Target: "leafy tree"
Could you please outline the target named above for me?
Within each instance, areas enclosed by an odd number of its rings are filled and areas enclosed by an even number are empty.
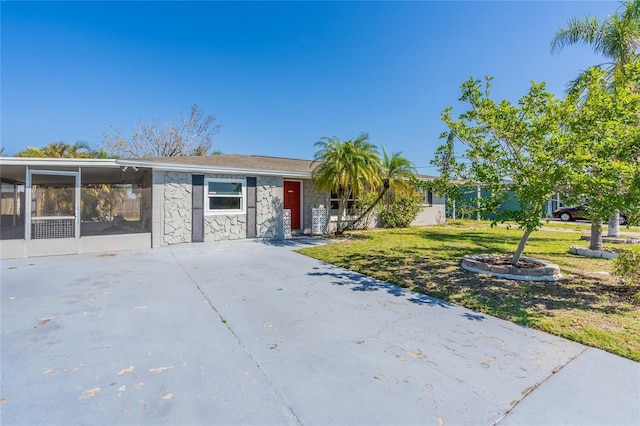
[[[92,151],[90,146],[85,142],[78,142],[71,144],[62,141],[58,141],[45,146],[41,148],[29,147],[19,152],[14,156],[19,157],[33,157],[56,158],[94,158],[99,154],[95,151]]]
[[[381,163],[376,146],[370,143],[368,134],[363,133],[356,138],[344,141],[336,137],[323,137],[314,144],[318,149],[314,156],[313,164],[318,163],[312,174],[313,180],[318,189],[336,193],[339,199],[338,220],[336,234],[342,234],[350,224],[342,225],[346,218],[346,208],[349,200],[359,197],[371,188],[378,188],[383,181],[380,175]]]
[[[616,12],[603,20],[587,17],[580,19],[572,18],[566,26],[558,30],[551,42],[552,53],[558,53],[566,46],[579,43],[588,45],[597,53],[607,58],[609,62],[597,66],[606,68],[605,80],[610,84],[617,80],[627,80],[632,86],[633,90],[640,91],[640,82],[629,78],[626,74],[626,65],[637,62],[640,45],[640,0],[627,0]],[[609,236],[617,236],[619,232],[619,211],[614,211],[609,220]],[[587,71],[582,71],[577,78],[569,84],[570,91],[575,90],[579,87],[584,90],[585,85],[580,85],[581,80],[587,76]],[[601,228],[598,223],[592,229],[592,234],[600,240],[602,236],[597,234]]]
[[[221,153],[212,149],[212,139],[220,131],[221,127],[214,115],[206,115],[198,104],[193,104],[188,116],[181,115],[179,124],[169,122],[159,125],[154,121],[147,123],[140,121],[132,137],[127,139],[121,135],[119,129],[114,129],[114,134],[107,131],[103,135],[103,141],[104,149],[116,158],[193,156],[203,156]]]
[[[616,211],[636,211],[640,205],[640,93],[634,90],[632,85],[620,78],[608,84],[606,72],[594,66],[584,74],[577,86],[578,90],[568,95],[563,108],[568,112],[564,127],[570,143],[566,151],[567,162],[572,168],[566,185],[572,200],[586,200],[589,218],[592,222],[592,228],[590,246],[591,250],[600,250],[602,246],[602,237],[601,226],[603,221]],[[621,71],[635,81],[640,81],[640,62],[623,67]]]
[[[456,121],[452,117],[452,108],[446,108],[441,117],[450,130],[440,137],[447,139],[445,144],[439,148],[432,163],[440,168],[441,175],[433,183],[438,194],[463,186],[481,186],[489,194],[468,208],[481,213],[494,213],[514,195],[519,201],[519,208],[512,210],[506,209],[500,212],[493,223],[515,220],[523,230],[523,235],[511,261],[515,266],[521,257],[530,234],[541,226],[544,202],[555,192],[565,173],[565,165],[558,161],[557,151],[564,136],[561,130],[562,112],[560,101],[545,89],[544,83],[540,84],[533,83],[528,93],[515,105],[505,100],[497,102],[490,98],[490,78],[486,77],[484,82],[471,78],[463,84],[461,100],[470,106]],[[459,140],[465,147],[464,161],[460,161],[455,157],[454,142]]]

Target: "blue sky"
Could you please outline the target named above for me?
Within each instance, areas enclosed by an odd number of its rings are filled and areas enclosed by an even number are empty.
[[[99,147],[102,133],[114,126],[129,136],[138,121],[177,121],[195,102],[224,125],[213,144],[224,153],[256,154],[311,159],[315,151],[314,142],[324,136],[337,136],[345,140],[367,131],[373,143],[390,151],[402,151],[425,175],[437,172],[428,165],[445,129],[439,115],[447,105],[462,111],[457,101],[460,84],[470,77],[494,76],[493,95],[516,101],[528,89],[530,80],[546,81],[549,89],[561,96],[567,82],[585,67],[605,61],[583,46],[570,46],[557,56],[550,53],[549,43],[555,32],[571,18],[587,15],[603,18],[616,10],[618,2],[503,1],[499,2],[109,2],[1,2],[1,143],[9,156],[28,146],[40,147],[55,141],[85,141]]]

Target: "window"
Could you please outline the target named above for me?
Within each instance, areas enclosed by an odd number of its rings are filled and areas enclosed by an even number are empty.
[[[227,214],[231,213],[240,214],[245,213],[245,194],[246,180],[242,179],[205,179],[205,208],[207,214]]]
[[[339,207],[340,199],[338,193],[331,191],[330,206],[332,216],[333,215],[337,215]],[[356,213],[356,209],[357,199],[351,197],[347,200],[346,211],[346,215],[352,215]]]
[[[429,207],[433,205],[433,191],[430,189],[421,189],[419,190],[422,196],[423,196],[422,205],[425,206]]]

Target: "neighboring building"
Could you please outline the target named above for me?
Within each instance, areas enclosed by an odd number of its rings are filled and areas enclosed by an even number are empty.
[[[332,229],[330,194],[318,191],[311,181],[313,163],[307,160],[241,155],[124,159],[0,158],[0,176],[2,183],[0,245],[0,258],[10,258],[60,254],[91,253],[115,250],[147,248],[173,244],[254,238],[284,239],[293,234],[322,234]],[[425,204],[413,225],[427,225],[444,221],[445,213],[444,199],[435,197],[430,191],[425,194]],[[425,181],[431,177],[419,176]]]

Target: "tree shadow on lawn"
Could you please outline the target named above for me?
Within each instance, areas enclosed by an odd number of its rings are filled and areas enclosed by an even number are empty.
[[[636,309],[629,302],[640,289],[618,284],[611,280],[607,280],[579,273],[573,273],[570,278],[555,282],[518,281],[505,279],[486,274],[479,274],[461,269],[459,261],[452,261],[452,253],[448,253],[445,261],[436,254],[432,257],[424,250],[418,255],[407,258],[405,249],[401,249],[397,255],[379,250],[344,255],[336,264],[375,278],[437,298],[464,305],[469,308],[504,317],[506,316],[514,322],[525,325],[529,322],[532,311],[547,311],[572,309],[605,313],[624,312]],[[461,252],[459,258],[470,253],[469,249],[448,249],[443,246],[443,250],[449,250],[456,253]],[[374,289],[381,284],[372,284]]]
[[[336,267],[328,264],[325,268],[329,268],[331,270],[320,270],[320,268],[313,268],[318,272],[310,272],[306,275],[320,277],[332,277],[331,285],[345,286],[349,287],[354,291],[372,292],[373,291],[383,291],[396,297],[402,297],[410,302],[422,305],[437,306],[447,308],[452,305],[445,301],[431,297],[425,294],[413,292],[394,284],[383,281],[355,272]]]

